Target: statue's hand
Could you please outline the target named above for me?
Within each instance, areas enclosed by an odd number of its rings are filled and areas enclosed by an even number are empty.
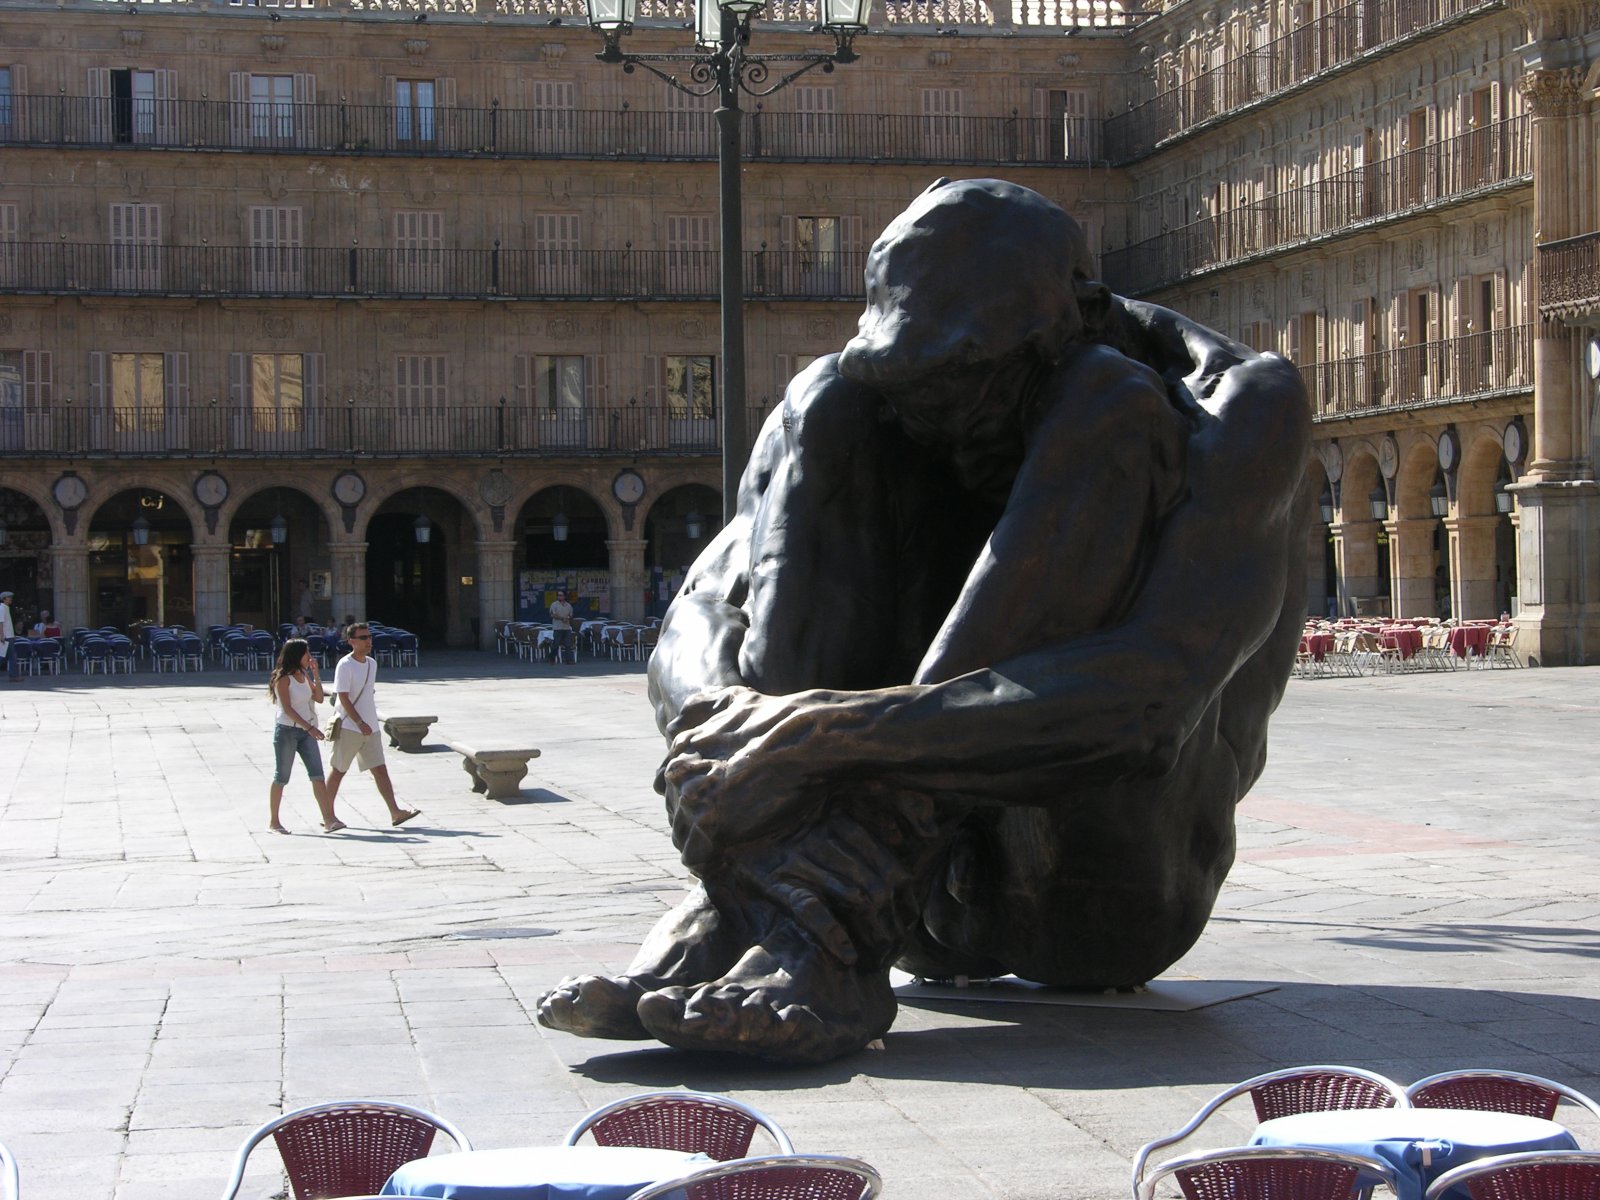
[[[821,700],[803,694],[774,697],[743,687],[733,687],[689,700],[681,715],[702,718],[675,735],[659,780],[669,798],[675,843],[690,868],[705,864],[718,850],[803,822],[820,799],[808,768]]]

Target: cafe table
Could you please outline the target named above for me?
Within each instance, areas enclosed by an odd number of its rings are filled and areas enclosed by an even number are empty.
[[[383,1196],[435,1197],[441,1200],[624,1200],[644,1186],[680,1176],[710,1163],[708,1156],[669,1150],[584,1145],[528,1147],[434,1155],[407,1163],[396,1170],[382,1186]]]
[[[1422,1200],[1428,1184],[1447,1170],[1487,1156],[1525,1151],[1577,1149],[1577,1143],[1569,1131],[1555,1122],[1527,1116],[1470,1110],[1391,1108],[1305,1113],[1263,1121],[1256,1129],[1251,1144],[1265,1146],[1311,1146],[1370,1155],[1394,1166],[1399,1200]]]

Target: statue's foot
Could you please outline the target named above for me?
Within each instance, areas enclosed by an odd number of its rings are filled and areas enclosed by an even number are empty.
[[[861,1049],[889,1030],[897,1008],[885,971],[866,972],[847,967],[791,931],[750,949],[733,969],[721,979],[691,987],[669,987],[647,992],[638,1002],[637,1015],[647,1032],[663,1042],[680,1049],[722,1051],[789,1063],[821,1063]]]
[[[649,1038],[636,1013],[637,1001],[651,989],[673,985],[690,986],[718,977],[735,964],[750,938],[741,936],[742,928],[738,911],[723,912],[712,901],[703,885],[697,885],[678,906],[660,919],[622,976],[587,975],[567,978],[539,999],[535,1015],[541,1025],[580,1036],[626,1040]]]
[[[646,989],[628,976],[616,977],[590,975],[567,978],[539,999],[535,1016],[541,1025],[580,1036],[626,1040],[639,1040],[650,1037],[638,1018],[637,1006]]]

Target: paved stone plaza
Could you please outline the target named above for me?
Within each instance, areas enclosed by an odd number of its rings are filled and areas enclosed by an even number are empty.
[[[1600,1092],[1600,826],[1595,822],[1600,669],[1294,681],[1276,723],[1269,772],[1240,810],[1241,854],[1207,936],[1170,976],[1278,984],[1263,996],[1187,1013],[970,1003],[906,1006],[885,1047],[823,1068],[783,1071],[640,1044],[586,1041],[540,1029],[529,1016],[538,993],[566,973],[623,966],[634,943],[685,887],[650,780],[660,752],[638,664],[535,668],[484,654],[424,655],[424,669],[384,670],[378,696],[385,711],[442,716],[424,754],[390,756],[400,798],[424,816],[392,832],[369,780],[352,775],[339,799],[348,832],[322,836],[299,768],[284,805],[291,838],[265,831],[271,716],[262,680],[229,674],[46,680],[0,690],[0,1133],[21,1160],[24,1200],[216,1200],[243,1134],[286,1108],[338,1097],[398,1098],[451,1116],[482,1149],[553,1141],[586,1109],[635,1090],[682,1085],[734,1094],[778,1118],[800,1149],[858,1154],[884,1171],[888,1197],[1122,1198],[1130,1155],[1226,1083],[1284,1064],[1342,1061],[1408,1080],[1452,1066],[1526,1069]],[[483,742],[544,748],[516,803],[473,796],[458,756],[438,746],[440,728]],[[259,1153],[243,1194],[252,1200],[282,1192],[271,1150]],[[1211,1144],[1243,1137],[1246,1125],[1222,1125]],[[1573,1121],[1583,1145],[1600,1145],[1600,1130]]]

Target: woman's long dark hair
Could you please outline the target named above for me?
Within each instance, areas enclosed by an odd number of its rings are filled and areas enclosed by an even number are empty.
[[[270,697],[276,698],[275,686],[279,679],[287,675],[292,675],[302,668],[309,649],[308,640],[300,638],[288,638],[280,651],[278,662],[269,678],[268,688]]]

